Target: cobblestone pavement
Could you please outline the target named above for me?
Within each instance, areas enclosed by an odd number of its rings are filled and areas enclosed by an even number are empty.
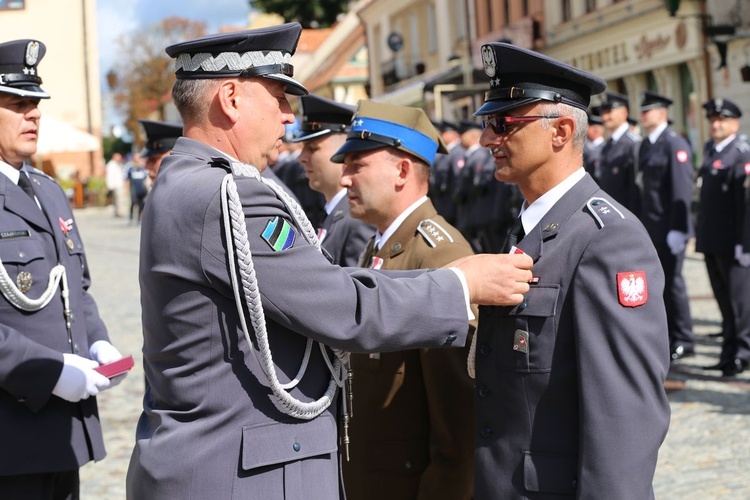
[[[685,268],[697,341],[697,356],[675,362],[670,371],[668,383],[672,412],[671,426],[660,453],[654,484],[657,499],[701,500],[750,498],[750,373],[744,373],[735,378],[723,379],[715,372],[705,372],[700,367],[717,362],[720,345],[718,340],[707,335],[720,329],[719,312],[711,292],[701,255],[689,250]],[[101,394],[98,398],[108,456],[103,462],[85,465],[81,470],[82,500],[125,499],[125,476],[134,440],[135,427],[140,413],[144,385],[141,358],[140,304],[137,275],[140,226],[129,225],[127,219],[114,219],[110,207],[106,209],[89,208],[77,211],[76,216],[86,246],[93,282],[91,291],[98,303],[101,315],[108,326],[113,343],[125,354],[133,354],[137,365],[120,385]]]

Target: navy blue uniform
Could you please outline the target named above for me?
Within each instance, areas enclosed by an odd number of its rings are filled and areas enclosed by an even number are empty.
[[[750,362],[750,267],[741,267],[735,259],[735,247],[750,239],[750,221],[746,212],[750,206],[746,197],[745,183],[747,178],[746,169],[750,170],[750,144],[739,138],[735,138],[718,153],[711,142],[707,145],[705,157],[699,172],[701,180],[700,203],[696,235],[696,250],[704,253],[707,270],[713,291],[722,315],[723,342],[720,363],[736,359]],[[745,248],[745,252],[750,253],[750,248]]]
[[[643,194],[641,210],[641,219],[649,234],[660,258],[665,273],[665,285],[664,296],[669,326],[670,341],[673,346],[680,345],[689,350],[694,347],[694,339],[688,299],[682,268],[685,256],[684,251],[674,255],[667,244],[667,234],[672,230],[692,235],[692,223],[691,208],[694,169],[689,145],[683,137],[667,127],[652,145],[648,139],[642,141],[639,154],[640,173],[643,181]]]
[[[601,151],[599,162],[599,169],[600,175],[597,180],[601,188],[617,201],[638,216],[640,209],[640,194],[637,182],[638,166],[638,152],[641,141],[640,137],[633,133],[628,131],[616,142],[611,139],[607,141]]]

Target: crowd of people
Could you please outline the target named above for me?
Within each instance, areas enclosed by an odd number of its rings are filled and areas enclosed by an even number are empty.
[[[700,197],[697,224],[693,221],[694,168],[690,145],[668,125],[669,97],[646,91],[640,105],[643,138],[628,123],[629,96],[608,92],[602,78],[541,54],[502,42],[483,44],[480,55],[490,86],[473,119],[432,121],[421,109],[362,100],[356,107],[308,93],[289,65],[302,29],[298,23],[185,40],[165,49],[176,62],[172,96],[183,124],[142,120],[147,145],[127,163],[117,155],[107,163],[107,182],[118,214],[125,183],[130,191],[130,220],[141,225],[140,271],[145,392],[126,481],[128,499],[216,498],[401,499],[592,498],[652,498],[657,454],[669,427],[670,411],[664,384],[671,362],[694,354],[694,340],[682,269],[687,241],[696,235],[723,318],[721,357],[711,369],[731,378],[746,369],[750,360],[750,144],[739,134],[740,107],[722,98],[704,103],[712,137],[698,171]],[[118,384],[125,375],[107,379],[96,368],[120,358],[90,296],[86,257],[70,205],[54,181],[27,164],[36,149],[40,99],[48,98],[36,70],[46,48],[36,39],[0,43],[0,195],[4,200],[0,229],[0,410],[3,440],[19,453],[0,456],[0,493],[3,498],[78,498],[78,467],[105,456],[94,396]],[[299,96],[301,117],[294,116],[287,95]],[[592,110],[591,97],[603,93],[602,106]]]

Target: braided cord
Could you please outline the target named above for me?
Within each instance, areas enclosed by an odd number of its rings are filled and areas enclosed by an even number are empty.
[[[268,340],[267,327],[248,239],[244,214],[233,175],[228,173],[222,181],[221,190],[222,211],[226,236],[228,257],[234,255],[239,269],[244,299],[249,313],[260,355],[259,362],[269,381],[271,389],[285,413],[296,418],[308,420],[316,417],[326,410],[333,400],[337,387],[343,386],[348,358],[348,353],[335,349],[336,360],[332,365],[323,345],[320,343],[320,350],[332,376],[324,395],[316,401],[304,402],[293,397],[288,391],[295,386],[304,375],[310,356],[312,339],[308,339],[304,358],[297,376],[288,384],[284,385],[279,382]],[[234,175],[253,178],[268,185],[286,205],[306,240],[320,250],[320,244],[310,223],[300,206],[275,183],[261,178],[259,172],[252,166],[237,162],[232,162],[232,171]],[[254,350],[247,327],[235,267],[230,265],[230,277],[243,332],[250,348]]]
[[[65,267],[60,264],[53,267],[50,271],[48,285],[44,292],[36,299],[31,299],[18,289],[8,273],[0,259],[0,290],[7,300],[15,307],[24,311],[31,312],[40,310],[46,306],[54,296],[56,290],[62,281],[62,294],[66,309],[68,308],[68,299],[69,295],[68,290]]]

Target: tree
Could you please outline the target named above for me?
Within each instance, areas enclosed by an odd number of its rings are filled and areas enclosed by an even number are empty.
[[[339,15],[347,11],[350,0],[248,0],[251,8],[259,10],[263,12],[278,14],[288,21],[296,21],[306,28],[323,28],[328,27],[335,23]]]
[[[142,131],[137,119],[153,118],[163,121],[165,106],[171,99],[171,89],[175,81],[174,70],[174,62],[164,51],[168,45],[206,35],[206,24],[172,16],[154,25],[145,27],[121,36],[118,40],[118,53],[117,64],[108,74],[108,81],[113,92],[115,105],[126,117],[125,127],[134,135],[136,144],[142,144]]]

